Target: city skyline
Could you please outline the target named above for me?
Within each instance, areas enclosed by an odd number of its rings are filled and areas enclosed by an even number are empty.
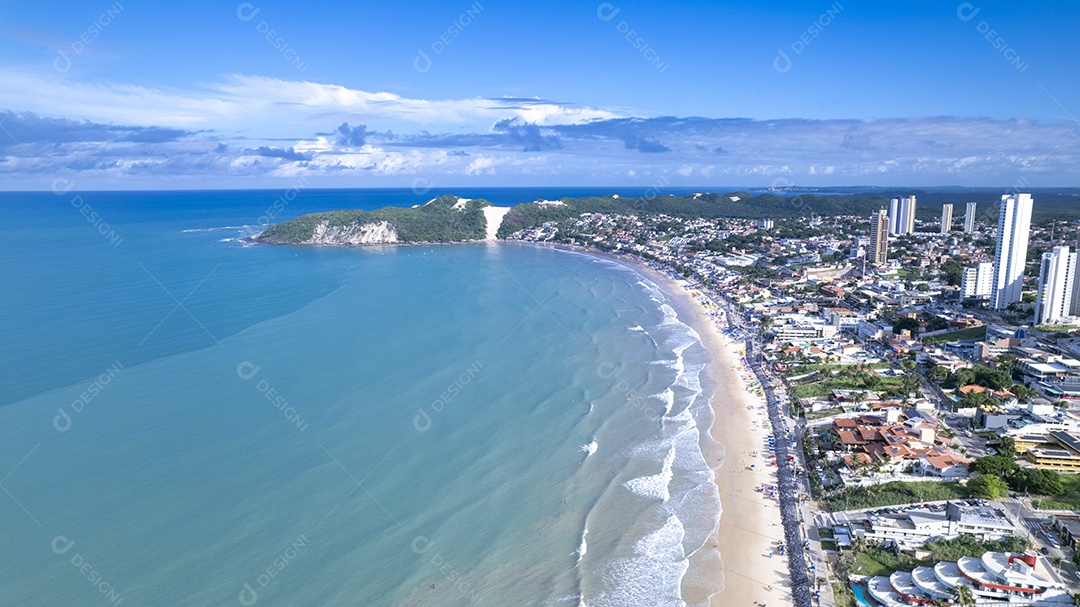
[[[57,175],[94,189],[290,186],[303,179],[307,187],[389,187],[535,185],[723,186],[778,187],[793,185],[979,186],[1004,188],[1023,179],[1031,188],[1075,186],[1080,158],[1080,86],[1070,72],[1080,55],[1069,29],[1080,9],[1063,2],[1032,11],[1002,3],[935,2],[924,8],[792,1],[766,11],[745,1],[723,7],[685,2],[676,7],[610,3],[504,8],[477,1],[437,9],[418,2],[392,7],[296,7],[278,1],[220,6],[207,2],[153,11],[119,2],[89,7],[72,2],[55,2],[55,12],[11,5],[0,8],[6,27],[0,31],[0,165],[5,189],[49,189]],[[882,45],[878,41],[901,31],[921,31],[920,45]],[[884,94],[899,87],[913,94]]]

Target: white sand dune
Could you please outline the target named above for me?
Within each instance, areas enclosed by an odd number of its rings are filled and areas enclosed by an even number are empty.
[[[491,241],[496,240],[496,235],[504,217],[509,211],[510,207],[500,207],[490,206],[483,209],[486,222],[486,240]]]

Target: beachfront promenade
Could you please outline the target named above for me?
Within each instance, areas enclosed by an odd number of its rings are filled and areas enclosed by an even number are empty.
[[[807,553],[804,546],[807,536],[803,533],[798,492],[798,482],[794,468],[794,460],[788,460],[790,442],[792,438],[786,419],[781,413],[777,397],[772,387],[772,380],[761,367],[759,355],[755,352],[753,335],[745,337],[745,348],[747,364],[757,377],[765,393],[768,413],[776,440],[777,484],[779,491],[779,503],[785,538],[785,543],[789,550],[788,561],[793,602],[796,607],[814,607],[810,573],[807,566]],[[730,329],[740,329],[734,323],[737,316],[730,305],[725,315]]]

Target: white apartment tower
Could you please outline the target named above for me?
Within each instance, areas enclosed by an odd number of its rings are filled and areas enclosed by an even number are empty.
[[[990,262],[982,262],[973,267],[965,268],[962,274],[961,291],[964,298],[985,298],[991,296],[993,281],[993,270],[994,264]]]
[[[964,233],[972,233],[974,229],[976,210],[976,202],[968,202],[966,208],[964,222]]]
[[[1077,253],[1071,252],[1068,246],[1057,246],[1042,256],[1035,312],[1035,324],[1044,324],[1054,322],[1071,314]]]
[[[889,216],[890,221],[889,228],[890,235],[901,235],[913,233],[916,208],[916,200],[914,196],[891,199],[890,203]]]
[[[1002,196],[999,211],[999,220],[996,237],[997,241],[993,277],[993,284],[990,304],[995,309],[1004,309],[1011,303],[1021,301],[1024,268],[1026,260],[1032,205],[1032,195],[1025,193]]]
[[[952,222],[953,208],[953,204],[944,204],[942,212],[940,234],[948,234],[951,229]]]

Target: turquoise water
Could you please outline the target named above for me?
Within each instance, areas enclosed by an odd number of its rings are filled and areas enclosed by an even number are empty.
[[[723,451],[702,436],[710,424],[708,354],[655,285],[630,268],[593,256],[513,245],[481,244],[356,249],[243,246],[237,241],[276,195],[264,193],[125,195],[101,193],[84,197],[122,240],[118,245],[64,198],[6,197],[3,260],[10,297],[4,299],[3,390],[0,425],[2,593],[10,604],[295,605],[699,605],[715,587],[721,564],[711,546],[720,507],[711,473]],[[318,208],[385,205],[384,198],[343,193],[290,202],[290,216]]]
[[[860,607],[870,607],[870,603],[865,599],[864,591],[861,585],[856,584],[852,583],[851,586],[855,599],[857,603]]]

